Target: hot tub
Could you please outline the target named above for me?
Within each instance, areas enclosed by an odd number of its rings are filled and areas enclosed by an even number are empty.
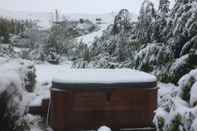
[[[112,129],[133,128],[143,128],[151,125],[152,123],[153,113],[156,108],[157,102],[157,81],[155,76],[142,72],[134,70],[126,69],[78,69],[74,70],[74,69],[59,74],[53,78],[51,92],[50,109],[49,122],[52,128],[56,131],[74,130],[89,129],[96,129],[101,126],[104,125],[111,127]]]

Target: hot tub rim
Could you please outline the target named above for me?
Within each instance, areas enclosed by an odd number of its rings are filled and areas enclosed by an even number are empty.
[[[66,83],[56,82],[52,81],[52,88],[55,88],[63,90],[70,89],[81,89],[79,90],[84,89],[124,89],[141,88],[153,88],[157,87],[157,81],[147,82],[135,82],[119,83]]]

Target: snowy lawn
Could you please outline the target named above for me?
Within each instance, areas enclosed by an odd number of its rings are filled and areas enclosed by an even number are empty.
[[[37,106],[41,105],[41,103],[42,99],[47,98],[51,97],[50,96],[50,92],[49,89],[51,86],[52,77],[58,73],[66,70],[70,68],[71,68],[71,63],[69,62],[65,63],[64,63],[60,65],[54,65],[47,63],[43,64],[39,64],[35,65],[36,69],[36,76],[37,74],[36,81],[37,81],[36,86],[34,93],[34,98],[33,96],[31,103],[29,104],[33,106]]]

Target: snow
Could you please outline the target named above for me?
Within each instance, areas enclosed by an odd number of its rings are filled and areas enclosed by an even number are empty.
[[[53,131],[50,127],[46,126],[43,122],[43,118],[40,117],[42,116],[30,115],[32,114],[28,114],[24,116],[24,120],[28,123],[29,129],[30,127],[29,131]]]
[[[23,84],[24,84],[22,80],[24,79],[25,71],[26,70],[25,67],[27,67],[32,64],[31,63],[27,61],[23,61],[22,59],[15,59],[11,60],[10,58],[10,60],[5,58],[0,58],[0,67],[1,65],[0,72],[0,92],[4,91],[7,88],[11,85],[15,85],[17,88],[21,88],[21,89],[23,88]]]
[[[27,72],[29,66],[32,66],[31,62],[20,59],[0,59],[0,67],[1,65],[0,72],[0,94],[4,92],[6,92],[9,97],[9,100],[7,101],[8,105],[7,105],[11,112],[8,112],[12,115],[21,116],[25,113],[27,105],[31,100],[32,94],[26,92],[25,87],[25,76]]]
[[[42,105],[42,101],[43,97],[41,96],[35,96],[37,97],[33,97],[29,105],[33,107],[37,107]],[[49,97],[49,96],[48,95],[48,97]]]
[[[188,62],[186,60],[188,59],[189,55],[185,55],[177,59],[176,60],[172,65],[170,69],[171,72],[175,71],[175,70],[184,65],[186,64],[184,63]]]
[[[179,127],[185,130],[189,131],[197,131],[197,108],[196,104],[197,100],[197,69],[194,69],[189,73],[185,75],[180,79],[178,83],[178,87],[172,84],[168,84],[160,83],[158,85],[160,88],[158,92],[158,107],[156,111],[155,112],[155,116],[153,121],[156,126],[157,130],[161,130],[161,127],[159,127],[161,117],[164,121],[164,125],[162,126],[162,130],[169,130],[170,127],[178,121],[175,119],[179,114],[181,125],[179,125]],[[189,101],[184,100],[182,97],[182,93],[185,89],[186,88],[187,88],[187,90],[191,88],[188,93],[189,93],[190,97]]]
[[[105,126],[101,126],[97,131],[112,131],[109,127]]]
[[[197,131],[197,119],[195,119],[191,126],[191,131]]]
[[[64,71],[70,68],[71,68],[71,63],[67,62],[60,65],[53,65],[48,63],[38,64],[34,67],[36,67],[36,80],[37,82],[36,87],[34,93],[34,95],[30,103],[30,106],[40,106],[42,102],[43,99],[46,99],[50,97],[50,90],[52,79],[53,76],[57,74],[58,74],[58,72]]]
[[[159,131],[160,127],[159,128],[160,123],[159,121],[161,118],[164,119],[164,124],[162,128],[163,130],[167,130],[171,124],[173,124],[172,122],[177,115],[179,114],[184,117],[186,117],[186,114],[189,112],[191,112],[191,109],[189,109],[188,104],[179,97],[177,95],[178,87],[175,86],[175,85],[168,83],[170,84],[159,83],[159,86],[160,88],[158,92],[158,100],[159,98],[158,105],[159,106],[155,111],[155,116],[153,121],[156,126],[156,127]]]
[[[192,70],[190,73],[189,73],[185,75],[180,79],[178,83],[181,90],[182,89],[183,91],[183,88],[187,87],[187,84],[192,81],[195,82],[191,85],[190,98],[190,105],[194,105],[197,104],[196,101],[197,103],[197,92],[196,94],[197,90],[197,69]],[[180,94],[182,93],[180,90]]]
[[[60,72],[52,78],[54,82],[63,83],[107,83],[105,84],[114,83],[129,83],[148,82],[156,82],[156,80],[157,80],[155,76],[140,71],[128,69],[72,69],[61,72]]]
[[[177,86],[171,83],[160,83],[159,82],[158,87],[160,87],[158,91],[159,95],[162,96],[169,95],[170,94],[174,94],[172,93],[177,92],[178,88],[177,90]],[[174,96],[177,94],[172,95]]]
[[[102,36],[103,32],[108,26],[108,24],[103,24],[99,26],[100,29],[99,30],[86,35],[81,36],[77,38],[77,41],[80,42],[81,42],[81,41],[89,46],[92,45],[93,41],[94,43],[95,38],[98,38]]]
[[[197,104],[197,82],[195,82],[195,83],[192,87],[191,89],[190,102],[191,105]]]
[[[197,79],[197,69],[192,70],[190,73],[189,73],[185,75],[179,80],[178,84],[181,86],[187,84],[188,81],[190,77],[193,77],[196,81]]]
[[[0,91],[0,93],[4,92],[10,85],[11,87],[11,84],[13,84],[17,87],[20,87],[22,84],[22,82],[20,78],[19,74],[15,73],[17,72],[6,70],[4,67],[4,69],[0,71],[1,72],[0,75],[0,88],[1,86]]]

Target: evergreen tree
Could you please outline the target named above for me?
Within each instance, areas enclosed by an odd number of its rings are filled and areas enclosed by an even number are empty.
[[[176,58],[179,58],[181,55],[182,49],[183,49],[185,44],[189,42],[190,40],[195,41],[194,39],[197,34],[197,26],[196,22],[197,18],[197,12],[196,8],[197,2],[196,0],[177,0],[170,14],[170,18],[168,22],[168,27],[166,31],[168,42],[168,44],[172,46],[173,51]],[[188,53],[190,49],[190,48],[195,47],[195,43],[188,49],[188,52],[184,52],[187,53]],[[197,48],[193,48],[195,49]]]
[[[137,37],[141,42],[146,43],[151,41],[152,29],[152,25],[156,18],[156,13],[154,8],[154,4],[151,2],[147,0],[145,0],[142,5],[142,6],[140,10],[140,14],[138,18],[138,21],[136,33]]]
[[[116,17],[115,16],[114,24],[113,28],[112,33],[115,34],[122,32],[128,31],[130,28],[130,14],[128,10],[127,9],[124,9],[120,10],[120,11]]]
[[[3,39],[3,41],[1,42],[8,43],[10,42],[10,34],[18,34],[24,32],[26,28],[29,28],[29,24],[30,25],[34,24],[32,22],[28,22],[24,23],[26,22],[22,20],[8,19],[4,18],[0,18],[0,37],[4,38]]]
[[[160,0],[159,5],[159,14],[162,16],[164,16],[169,13],[170,9],[169,10],[170,1],[168,0]]]

